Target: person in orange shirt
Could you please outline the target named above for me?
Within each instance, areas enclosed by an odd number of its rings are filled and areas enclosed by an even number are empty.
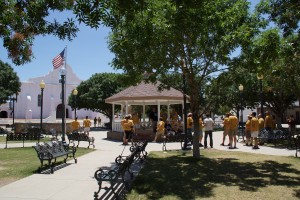
[[[165,134],[165,121],[164,123],[162,116],[161,118],[160,116],[159,121],[157,125],[157,130],[154,141],[152,142],[156,142],[158,138],[159,138]]]
[[[238,129],[238,125],[239,123],[238,119],[235,115],[231,114],[229,117],[229,128],[228,132],[229,138],[230,143],[229,141],[230,146],[229,144],[229,149],[235,149],[236,147],[237,138],[236,137]],[[234,142],[234,146],[233,144]]]
[[[199,147],[203,147],[203,144],[201,143],[203,136],[203,126],[204,128],[202,117],[201,115],[199,118]]]
[[[84,133],[88,135],[89,137],[90,126],[91,128],[91,122],[89,118],[88,117],[87,115],[86,117],[83,121]]]
[[[258,115],[259,125],[259,131],[262,131],[264,128],[264,119],[263,119],[261,114]]]
[[[131,115],[126,115],[125,120],[122,120],[121,123],[122,126],[125,134],[125,138],[123,138],[123,143],[124,145],[128,145],[128,140],[130,139],[131,141],[132,137],[133,129],[134,124],[132,120],[131,119]]]
[[[76,117],[74,121],[71,122],[71,127],[72,131],[71,129],[72,133],[74,132],[78,133],[78,132],[80,128],[80,123],[76,120],[79,118]]]
[[[224,128],[223,135],[223,139],[221,145],[222,146],[224,146],[225,139],[228,134],[229,130],[229,115],[231,114],[227,113],[225,116],[224,120],[223,121],[223,130]]]
[[[273,121],[271,116],[270,115],[269,111],[266,111],[265,114],[266,114],[264,124],[264,128],[268,131],[272,131]]]
[[[258,145],[258,141],[257,139],[259,131],[259,121],[256,117],[256,112],[252,112],[252,118],[250,124],[251,122],[250,128],[251,132],[251,136],[254,140],[254,144],[253,149],[259,149]]]
[[[252,142],[251,144],[249,144],[251,137],[251,121],[252,117],[249,113],[248,118],[247,122],[246,120],[245,128],[246,142],[245,146],[252,146]]]
[[[193,125],[194,121],[193,123],[192,113],[188,113],[187,122],[187,135],[192,136],[192,131]]]

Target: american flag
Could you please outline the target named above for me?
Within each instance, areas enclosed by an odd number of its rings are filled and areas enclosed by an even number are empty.
[[[64,59],[64,51],[66,50],[64,50],[54,58],[52,62],[54,70],[55,69],[56,69],[63,65]]]

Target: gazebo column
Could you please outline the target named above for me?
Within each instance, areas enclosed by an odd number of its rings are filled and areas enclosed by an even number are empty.
[[[115,120],[115,115],[114,117],[115,111],[115,104],[112,104],[112,121],[114,124]]]
[[[167,107],[167,119],[170,119],[170,104],[168,102]]]
[[[145,103],[143,101],[143,123],[145,123]]]
[[[158,116],[158,120],[159,122],[160,114],[160,109],[161,111],[160,105],[160,101],[157,102],[158,110],[157,112]]]
[[[126,105],[125,110],[126,113],[124,114],[128,115],[128,101],[125,101],[125,107]]]

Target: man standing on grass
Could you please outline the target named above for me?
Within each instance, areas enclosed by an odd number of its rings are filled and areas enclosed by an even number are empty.
[[[250,127],[251,132],[251,136],[254,140],[254,144],[253,149],[259,149],[258,145],[258,141],[257,139],[259,131],[259,121],[256,117],[256,112],[252,112],[251,126]]]

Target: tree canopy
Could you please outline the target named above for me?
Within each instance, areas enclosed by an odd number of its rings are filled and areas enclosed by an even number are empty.
[[[126,81],[126,76],[122,74],[106,73],[97,73],[92,75],[89,79],[80,83],[77,88],[78,94],[76,97],[76,107],[79,109],[88,109],[97,112],[99,112],[105,115],[110,119],[113,115],[112,110],[112,105],[105,103],[105,99],[113,95],[121,90],[128,85],[128,81]],[[69,97],[69,104],[73,108],[75,108],[74,96],[71,94]]]
[[[9,96],[16,94],[21,91],[20,90],[21,84],[19,78],[16,73],[11,66],[7,63],[5,63],[0,60],[0,104],[5,103],[9,100]]]
[[[200,99],[200,93],[203,82],[206,78],[213,75],[223,69],[230,60],[230,55],[238,48],[244,48],[248,45],[248,41],[258,32],[258,28],[259,22],[255,16],[250,16],[249,11],[249,3],[243,0],[217,0],[213,1],[207,0],[200,1],[194,0],[184,0],[176,1],[170,0],[162,1],[158,0],[132,1],[126,1],[126,5],[120,1],[116,0],[110,1],[95,1],[79,0],[75,6],[75,12],[80,20],[85,23],[93,26],[97,26],[102,23],[110,27],[112,31],[109,40],[110,49],[116,55],[112,63],[115,68],[123,70],[134,77],[141,76],[146,70],[150,75],[149,80],[155,81],[159,74],[167,74],[169,70],[173,70],[182,73],[186,76],[187,84],[189,91],[191,110],[195,122],[195,132],[193,154],[195,157],[199,157],[199,148],[198,135],[199,125],[198,123]]]
[[[51,11],[61,12],[65,10],[72,10],[74,2],[74,0],[54,0],[32,1],[26,0],[8,1],[4,1],[0,1],[0,8],[1,12],[0,17],[0,38],[3,39],[3,45],[8,51],[9,58],[12,59],[13,63],[17,65],[21,65],[25,63],[30,62],[33,57],[32,48],[35,37],[39,35],[45,35],[52,34],[62,39],[71,39],[76,36],[78,30],[73,19],[68,19],[64,22],[60,23],[55,18],[52,22],[48,17]]]

